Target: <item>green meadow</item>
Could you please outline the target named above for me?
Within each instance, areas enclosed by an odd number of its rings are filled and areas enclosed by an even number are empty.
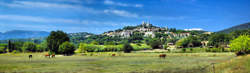
[[[42,73],[40,72],[49,73],[213,73],[214,71],[217,73],[230,73],[228,72],[237,73],[233,70],[239,70],[233,67],[239,67],[236,65],[241,65],[241,70],[236,72],[246,73],[249,67],[250,57],[248,56],[244,56],[240,58],[235,56],[233,53],[166,53],[167,57],[165,58],[159,58],[158,55],[162,53],[128,53],[130,54],[124,53],[110,52],[103,53],[94,53],[82,55],[83,54],[78,54],[71,56],[64,56],[56,55],[56,58],[45,58],[44,55],[46,53],[28,53],[22,54],[24,53],[14,54],[0,54],[0,73],[18,72],[25,73]],[[28,56],[30,54],[34,55],[32,59],[29,59]],[[117,56],[111,56],[111,54],[115,53]],[[215,68],[213,68],[213,62]]]

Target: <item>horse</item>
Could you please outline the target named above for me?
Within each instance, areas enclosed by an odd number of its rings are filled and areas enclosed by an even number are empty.
[[[166,54],[160,54],[159,57],[161,58],[165,58],[166,56]]]
[[[33,58],[32,57],[32,55],[29,55],[29,59]]]
[[[48,53],[47,55],[46,53],[45,58],[49,57],[50,59],[50,55]]]
[[[116,56],[116,54],[112,54],[112,56]]]
[[[55,58],[55,54],[52,54],[51,57],[54,58]]]

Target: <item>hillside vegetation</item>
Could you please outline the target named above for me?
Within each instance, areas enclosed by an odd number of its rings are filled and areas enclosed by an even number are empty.
[[[218,32],[226,33],[228,33],[238,30],[245,30],[250,29],[250,22],[248,23],[246,23],[234,26],[230,28],[225,29]]]

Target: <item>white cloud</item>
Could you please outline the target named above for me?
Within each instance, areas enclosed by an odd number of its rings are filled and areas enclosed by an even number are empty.
[[[61,24],[63,26],[67,25],[72,26],[72,25],[77,26],[81,26],[96,27],[104,27],[109,26],[107,27],[125,26],[129,25],[132,23],[121,22],[105,21],[90,20],[86,20],[72,19],[68,19],[54,18],[50,18],[38,17],[30,16],[14,15],[0,15],[0,21],[3,21],[8,20],[17,22],[18,21],[33,22],[35,22],[39,24],[45,24],[44,26],[50,26],[48,25],[47,24],[51,24],[51,26],[58,25],[56,24]],[[34,24],[32,27],[38,28],[37,27],[41,25],[35,26]],[[17,24],[20,25],[22,24]],[[3,24],[2,26],[4,26]]]
[[[47,18],[39,17],[29,16],[13,15],[0,15],[0,20],[4,20],[19,21],[25,21],[32,22],[47,23],[57,23],[72,24],[77,24],[90,25],[94,25],[92,24],[96,25],[100,25],[102,24],[109,25],[116,24],[112,22],[103,22],[92,20],[84,20],[72,19],[68,19],[52,18]]]
[[[183,29],[186,31],[202,31],[204,29],[200,28],[193,28],[189,29]]]
[[[107,9],[103,11],[105,12],[104,13],[110,14],[114,14],[119,16],[126,17],[138,18],[139,16],[139,15],[135,13],[131,13],[127,11],[121,10],[111,10]]]
[[[143,5],[141,4],[129,4],[125,3],[115,2],[111,0],[105,0],[104,3],[104,4],[108,5],[112,5],[126,7],[143,7]]]
[[[55,0],[53,1],[62,2],[67,2],[80,4],[83,2],[83,0]],[[85,0],[85,1],[89,1],[90,0]]]
[[[80,5],[75,5],[63,3],[50,3],[44,2],[28,1],[14,1],[11,3],[6,3],[0,2],[0,5],[9,7],[13,7],[26,8],[39,8],[54,9],[68,9],[66,10],[70,9],[82,11],[84,10],[86,12],[93,13],[97,13],[102,12],[97,10],[96,10],[92,8],[87,7]]]

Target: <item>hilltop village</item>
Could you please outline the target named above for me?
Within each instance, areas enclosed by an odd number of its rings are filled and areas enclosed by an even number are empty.
[[[127,26],[122,29],[120,29],[113,31],[106,32],[101,35],[104,35],[112,37],[119,36],[117,37],[127,38],[131,37],[134,33],[143,33],[141,34],[145,37],[149,37],[154,38],[156,37],[156,34],[163,34],[170,35],[166,37],[170,39],[173,38],[183,38],[187,37],[191,35],[191,32],[188,30],[176,30],[175,28],[161,27],[157,27],[152,25],[152,24],[148,22],[144,22],[140,25],[136,26]],[[213,32],[204,32],[204,34],[210,34]]]

